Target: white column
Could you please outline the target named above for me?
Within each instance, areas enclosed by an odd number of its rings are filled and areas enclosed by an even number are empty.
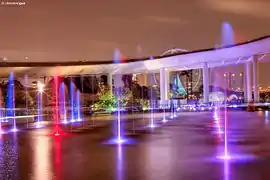
[[[107,76],[107,83],[109,87],[111,92],[112,92],[113,86],[113,78],[112,73],[108,73]]]
[[[252,91],[251,76],[251,62],[247,62],[245,65],[245,74],[246,82],[245,80],[246,84],[246,92],[247,92],[245,96],[247,97],[245,98],[247,102],[251,102],[252,100]]]
[[[207,63],[203,63],[203,95],[204,101],[202,102],[207,103],[209,102],[209,74],[208,65]]]
[[[160,99],[162,104],[166,104],[169,96],[168,97],[169,93],[169,73],[167,69],[165,68],[161,68],[160,71]]]
[[[258,61],[257,57],[258,58],[257,56],[253,56],[252,63],[253,61],[253,80],[254,96],[254,102],[258,102],[259,101],[258,86],[258,75],[257,71],[258,65]]]

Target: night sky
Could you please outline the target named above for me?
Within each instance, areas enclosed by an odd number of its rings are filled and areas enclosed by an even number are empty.
[[[270,34],[270,25],[269,21],[270,17],[270,0],[170,0],[158,0],[154,1],[138,0],[134,1],[120,0],[103,1],[77,0],[70,1],[64,0],[27,0],[23,6],[12,5],[0,5],[0,56],[7,56],[11,60],[24,60],[25,55],[32,61],[48,59],[53,60],[108,60],[112,59],[114,49],[118,48],[128,57],[132,57],[158,55],[171,48],[176,47],[190,50],[213,47],[220,42],[221,25],[224,20],[230,22],[234,29],[236,36],[236,41],[244,41]],[[266,71],[270,67],[262,66]],[[264,73],[264,69],[261,69],[261,73]]]

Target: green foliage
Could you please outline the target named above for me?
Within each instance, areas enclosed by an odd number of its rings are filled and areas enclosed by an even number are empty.
[[[100,92],[99,91],[98,96],[99,100],[95,103],[94,102],[93,109],[94,111],[103,110],[104,110],[109,113],[110,113],[116,108],[117,104],[117,100],[114,94],[109,90],[104,90]]]
[[[115,110],[116,110],[117,104],[117,97],[109,90],[111,89],[101,89],[103,90],[98,93],[98,98],[99,100],[95,103],[93,105],[93,110],[96,111],[103,110],[109,113],[110,113]],[[119,97],[121,107],[125,107],[129,105],[130,101],[131,103],[133,99],[133,95],[131,91],[127,89],[125,89],[121,94]]]
[[[143,110],[146,110],[150,109],[150,101],[149,100],[141,99],[140,100],[140,105],[141,105]]]
[[[16,88],[15,91],[15,95],[14,93],[15,97],[14,96],[15,100],[15,103],[16,107],[25,107],[26,102],[27,102],[27,106],[29,107],[33,107],[34,105],[34,101],[31,94],[28,91],[27,94],[24,90]],[[2,107],[5,107],[7,103],[8,98],[7,87],[1,88],[2,90],[2,98],[1,96],[2,103]]]
[[[173,99],[174,95],[174,93],[171,89],[169,95],[170,99]]]

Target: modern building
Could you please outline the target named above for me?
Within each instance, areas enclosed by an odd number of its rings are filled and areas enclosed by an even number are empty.
[[[244,72],[241,71],[244,81],[244,92],[246,101],[248,102],[252,101],[253,96],[254,101],[258,101],[258,62],[267,58],[270,51],[270,36],[266,36],[246,42],[234,45],[218,48],[205,49],[187,52],[186,51],[147,58],[133,59],[129,59],[124,62],[121,62],[119,57],[115,56],[113,61],[61,61],[57,62],[43,61],[29,61],[28,59],[23,62],[9,61],[2,61],[0,64],[1,69],[0,74],[1,77],[8,77],[9,73],[13,71],[15,75],[22,77],[26,75],[32,78],[35,77],[41,77],[66,76],[79,74],[83,75],[96,74],[102,75],[106,74],[108,82],[112,87],[113,77],[115,86],[122,86],[118,77],[127,74],[159,74],[160,92],[160,98],[162,102],[166,102],[169,98],[169,86],[170,80],[169,73],[177,71],[179,72],[197,69],[201,69],[203,82],[203,102],[207,103],[209,102],[210,84],[210,78],[216,75],[210,72],[210,69],[220,67],[242,65]],[[233,86],[234,80],[230,78],[228,80],[228,84],[230,88]],[[145,84],[151,83],[148,78],[145,82]],[[230,77],[233,77],[232,75],[230,72]]]

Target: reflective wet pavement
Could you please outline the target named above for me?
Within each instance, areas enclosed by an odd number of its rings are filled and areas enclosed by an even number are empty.
[[[110,121],[100,123],[96,128],[73,132],[62,132],[61,136],[55,137],[51,135],[52,129],[48,128],[34,130],[20,131],[16,133],[1,135],[0,140],[0,180],[7,180],[11,179],[34,180],[87,180],[94,179],[101,180],[105,179],[130,180],[136,179],[147,180],[195,180],[199,179],[206,180],[266,180],[270,179],[270,119],[265,112],[260,112],[250,113],[239,111],[229,111],[228,116],[228,125],[229,151],[232,155],[232,159],[228,160],[219,159],[216,157],[223,154],[223,135],[219,135],[217,129],[217,124],[213,119],[213,113],[209,112],[193,113],[179,113],[177,118],[158,128],[152,131],[139,128],[131,128],[143,125],[143,121],[139,120],[126,121],[125,126],[125,131],[128,137],[134,140],[135,144],[121,145],[109,145],[105,143],[111,136],[111,132],[112,126]],[[220,125],[224,124],[221,119]]]

